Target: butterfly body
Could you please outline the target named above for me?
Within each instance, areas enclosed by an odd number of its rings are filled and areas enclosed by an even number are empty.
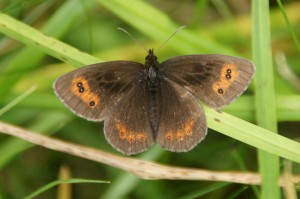
[[[158,96],[158,83],[160,78],[159,73],[159,63],[152,49],[150,49],[146,59],[145,68],[146,66],[146,74],[145,74],[147,82],[148,87],[149,99],[148,105],[149,109],[149,118],[153,133],[154,139],[155,139],[157,133],[159,117],[160,113],[157,94]]]
[[[127,155],[139,153],[149,148],[155,142],[167,150],[178,152],[189,151],[199,143],[205,136],[207,132],[206,119],[202,108],[197,99],[214,108],[218,108],[228,104],[238,97],[247,87],[254,73],[254,67],[252,63],[245,59],[222,55],[191,55],[176,57],[159,63],[152,50],[149,50],[145,64],[128,61],[114,61],[90,65],[70,72],[57,79],[54,85],[55,92],[67,107],[83,118],[94,121],[104,121],[104,134],[109,143],[118,150]]]

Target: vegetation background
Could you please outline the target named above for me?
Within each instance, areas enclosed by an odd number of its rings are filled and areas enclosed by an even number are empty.
[[[52,0],[0,0],[0,11],[21,21],[48,35],[95,56],[105,61],[114,60],[129,60],[143,62],[146,52],[140,49],[140,46],[116,27],[123,27],[148,48],[159,48],[179,26],[187,25],[160,50],[158,56],[160,61],[176,56],[187,54],[202,54],[207,53],[226,54],[244,57],[253,61],[253,53],[260,51],[253,39],[253,27],[263,19],[253,20],[255,1],[245,0],[189,0],[185,1],[175,0],[160,1],[156,0],[139,1],[135,0],[127,1],[125,6],[117,0],[112,1],[98,0],[70,0],[66,1]],[[9,136],[0,134],[0,198],[22,198],[50,182],[57,180],[59,175],[65,174],[69,177],[111,181],[110,184],[88,184],[82,183],[70,185],[71,198],[205,198],[260,198],[260,187],[220,182],[161,180],[143,180],[116,168],[43,148]],[[79,66],[67,64],[47,54],[34,46],[30,46],[0,34],[0,107],[4,107],[34,85],[38,88],[19,103],[7,111],[1,111],[0,120],[67,141],[89,146],[119,155],[106,141],[103,134],[103,123],[88,122],[72,114],[58,99],[53,93],[52,84],[57,77]],[[277,112],[278,132],[285,137],[299,141],[300,133],[300,66],[300,48],[298,43],[300,31],[300,0],[285,0],[283,4],[289,23],[287,23],[277,1],[269,1],[270,5],[270,26],[273,67],[274,73],[265,72],[263,75],[273,77],[276,97],[276,107]],[[193,150],[187,153],[172,153],[155,146],[144,153],[135,157],[169,165],[199,168],[218,171],[260,171],[256,148],[209,129],[206,139]],[[256,124],[255,100],[253,93],[255,87],[252,83],[247,92],[223,111]],[[60,189],[54,188],[43,192],[38,198],[59,198]],[[181,41],[177,38],[189,31],[193,36]],[[300,166],[294,162],[292,172],[300,174]],[[285,162],[281,159],[274,167],[282,170]],[[285,197],[283,189],[279,197]],[[299,192],[299,184],[295,189]],[[283,60],[284,55],[287,63]]]

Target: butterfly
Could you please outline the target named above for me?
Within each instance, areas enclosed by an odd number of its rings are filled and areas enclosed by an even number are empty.
[[[150,49],[145,59],[145,64],[129,61],[113,61],[94,64],[80,68],[63,75],[56,80],[53,87],[56,94],[69,109],[79,116],[88,120],[97,122],[104,121],[104,133],[107,140],[114,148],[126,155],[136,154],[147,150],[155,142],[166,150],[177,152],[187,152],[194,148],[207,135],[207,126],[205,114],[198,100],[210,107],[217,109],[229,104],[246,90],[255,72],[254,65],[246,59],[224,55],[211,54],[188,55],[175,57],[159,63],[153,49]]]

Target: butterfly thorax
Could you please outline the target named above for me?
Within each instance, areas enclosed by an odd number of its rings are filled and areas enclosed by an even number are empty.
[[[157,60],[157,58],[154,54],[153,49],[149,49],[148,54],[145,59],[146,59],[145,65],[146,67],[147,80],[150,91],[154,90],[153,91],[155,92],[157,85],[157,79],[159,68],[158,69],[159,63]]]
[[[156,134],[158,126],[158,122],[159,114],[157,98],[157,94],[158,78],[157,80],[159,70],[158,65],[159,67],[159,61],[158,63],[157,58],[154,54],[153,49],[149,49],[147,57],[146,55],[146,62],[145,64],[147,72],[147,80],[149,91],[149,117],[152,129],[154,133],[154,137]]]

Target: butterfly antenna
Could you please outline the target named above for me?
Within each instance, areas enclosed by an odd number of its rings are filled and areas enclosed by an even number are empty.
[[[185,25],[180,27],[165,41],[159,48],[158,48],[154,54],[157,54],[158,51],[172,38],[175,34],[187,26]]]
[[[139,44],[139,46],[145,50],[147,52],[149,51],[143,46],[141,42],[140,42],[133,36],[127,31],[124,29],[120,27],[117,28],[117,29],[122,31],[132,38],[135,42]]]

